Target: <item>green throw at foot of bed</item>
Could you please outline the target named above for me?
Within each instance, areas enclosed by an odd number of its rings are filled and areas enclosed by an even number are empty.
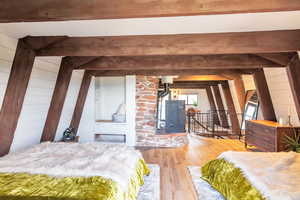
[[[65,177],[59,178],[46,175],[39,175],[23,173],[0,173],[0,199],[11,200],[135,200],[137,196],[140,186],[144,184],[144,175],[148,175],[150,172],[144,161],[145,160],[140,160],[137,165],[136,169],[136,173],[132,178],[127,192],[120,192],[117,183],[111,180],[96,176],[92,177]]]
[[[202,178],[210,184],[214,188],[218,191],[228,200],[265,200],[258,190],[252,186],[248,180],[244,176],[239,168],[237,168],[231,163],[223,159],[217,159],[211,161],[202,167],[201,171],[202,173]]]

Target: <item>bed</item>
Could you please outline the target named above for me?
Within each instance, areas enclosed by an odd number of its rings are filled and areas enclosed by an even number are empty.
[[[208,182],[212,187],[218,191],[228,200],[300,200],[300,154],[292,152],[269,153],[261,152],[236,152],[230,151],[223,153],[215,160],[209,162],[201,168],[202,179]]]
[[[140,186],[143,185],[144,176],[149,174],[150,172],[144,161],[140,152],[124,145],[92,143],[81,144],[77,143],[42,143],[22,152],[12,153],[4,157],[0,158],[0,199],[11,200],[96,200],[135,200],[137,196]]]

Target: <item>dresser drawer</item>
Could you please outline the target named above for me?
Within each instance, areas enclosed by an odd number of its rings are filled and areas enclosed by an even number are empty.
[[[272,151],[270,152],[276,151],[276,128],[272,127],[265,126],[261,124],[257,123],[254,123],[249,121],[249,122],[246,123],[246,132],[245,139],[247,144],[256,146],[259,149],[265,151]]]

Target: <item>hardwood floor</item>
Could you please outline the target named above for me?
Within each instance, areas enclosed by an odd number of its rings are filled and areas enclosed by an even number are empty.
[[[216,139],[200,137],[191,137],[189,145],[179,148],[154,148],[140,149],[147,163],[157,164],[160,165],[161,171],[161,200],[198,200],[194,188],[191,178],[187,169],[187,167],[192,165],[196,166],[200,166],[211,160],[216,158],[222,152],[231,150],[238,151],[246,151],[243,143],[237,140],[224,139]]]

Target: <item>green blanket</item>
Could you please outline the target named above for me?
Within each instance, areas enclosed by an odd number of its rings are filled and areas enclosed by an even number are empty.
[[[121,192],[118,188],[118,183],[111,180],[96,176],[94,177],[66,177],[60,178],[43,175],[38,175],[23,173],[0,173],[0,199],[11,200],[135,200],[137,196],[140,186],[144,184],[144,175],[148,175],[150,171],[143,160],[140,160],[136,167],[136,173],[132,178],[127,192]]]
[[[239,168],[237,168],[231,163],[223,159],[217,159],[212,161],[211,161],[202,167],[201,172],[202,170],[202,178],[207,181],[210,185],[218,191],[228,200],[265,200],[258,190],[250,184],[250,183],[244,176]]]

